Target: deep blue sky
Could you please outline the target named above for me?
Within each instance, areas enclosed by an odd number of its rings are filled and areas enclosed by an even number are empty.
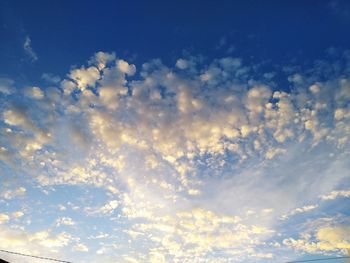
[[[228,56],[226,50],[231,46],[236,47],[229,55],[245,59],[270,60],[274,63],[300,57],[304,61],[321,57],[326,49],[330,47],[346,48],[350,40],[349,28],[348,28],[350,4],[346,1],[101,1],[97,4],[93,1],[0,1],[0,70],[3,78],[17,72],[24,80],[35,81],[41,72],[66,73],[71,65],[79,64],[97,51],[116,51],[118,57],[134,57],[136,65],[152,58],[160,57],[168,63],[173,63],[185,50],[195,55],[202,54],[215,57]],[[31,44],[39,59],[32,64],[23,53],[23,43],[28,35],[31,40]],[[219,48],[222,38],[226,38],[226,44]]]

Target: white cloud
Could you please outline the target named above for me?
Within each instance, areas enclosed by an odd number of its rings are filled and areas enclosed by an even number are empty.
[[[2,213],[0,213],[0,224],[7,223],[5,222],[9,221],[10,217],[6,214]]]
[[[58,218],[56,221],[56,226],[58,227],[62,225],[69,226],[75,225],[75,223],[72,218],[68,217],[61,217],[63,218]]]
[[[325,195],[323,195],[321,197],[321,199],[326,200],[333,200],[340,197],[350,197],[350,190],[335,190],[330,193]]]
[[[130,64],[127,62],[123,60],[118,60],[117,62],[117,66],[120,71],[126,74],[131,76],[135,74],[136,70],[136,67],[134,65]]]
[[[188,66],[188,62],[184,59],[178,59],[176,62],[176,67],[178,67],[180,69],[186,69]]]
[[[97,80],[100,79],[100,73],[98,69],[94,66],[92,66],[87,68],[83,67],[78,69],[75,69],[70,72],[69,76],[77,85],[79,89],[84,90],[88,87],[94,87],[96,83]]]

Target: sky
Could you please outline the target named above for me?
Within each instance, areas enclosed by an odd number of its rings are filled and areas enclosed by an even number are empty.
[[[180,1],[4,1],[0,6],[0,249],[73,262],[139,263],[186,262],[202,263],[251,262],[284,262],[319,259],[323,262],[347,262],[326,258],[347,256],[350,247],[350,1]],[[15,262],[50,262],[1,252],[0,258]]]

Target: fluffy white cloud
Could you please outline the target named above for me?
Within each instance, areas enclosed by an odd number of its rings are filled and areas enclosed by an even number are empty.
[[[7,124],[11,125],[12,126],[19,126],[24,128],[25,129],[33,129],[33,127],[34,127],[25,110],[25,109],[18,108],[14,108],[8,110],[3,113],[3,121]]]
[[[115,53],[111,53],[101,52],[102,51],[98,52],[89,60],[89,63],[97,66],[99,70],[101,70],[107,66],[107,64],[108,64],[116,59]]]
[[[117,66],[120,71],[126,74],[131,76],[135,74],[136,70],[136,69],[135,65],[130,64],[127,62],[123,60],[118,60],[117,62]]]
[[[83,67],[78,69],[75,69],[70,72],[69,77],[76,83],[78,88],[82,90],[84,90],[88,87],[94,87],[97,80],[100,79],[100,74],[99,69],[94,66],[92,66],[87,68]]]

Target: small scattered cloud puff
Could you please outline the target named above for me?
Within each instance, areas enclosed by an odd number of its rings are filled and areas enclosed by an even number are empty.
[[[75,251],[82,252],[87,252],[89,251],[88,247],[84,244],[83,243],[79,243],[73,247],[74,252]]]
[[[5,222],[9,221],[10,217],[6,214],[2,213],[0,213],[0,224],[7,223]]]
[[[119,205],[119,201],[117,200],[111,200],[102,206],[97,208],[87,208],[86,210],[89,214],[98,215],[111,215],[116,209]]]
[[[39,99],[39,100],[44,98],[44,92],[38,87],[31,87],[33,88],[28,88],[26,91],[27,95],[32,98],[35,99]]]
[[[66,226],[72,226],[76,224],[73,220],[72,218],[68,217],[61,217],[63,218],[58,218],[56,221],[56,226],[58,227],[63,225]]]
[[[186,69],[188,66],[188,61],[184,59],[178,59],[176,62],[176,67],[178,67],[180,69]]]
[[[20,211],[15,211],[17,212],[13,212],[12,215],[14,218],[20,218],[24,216],[24,212]]]

